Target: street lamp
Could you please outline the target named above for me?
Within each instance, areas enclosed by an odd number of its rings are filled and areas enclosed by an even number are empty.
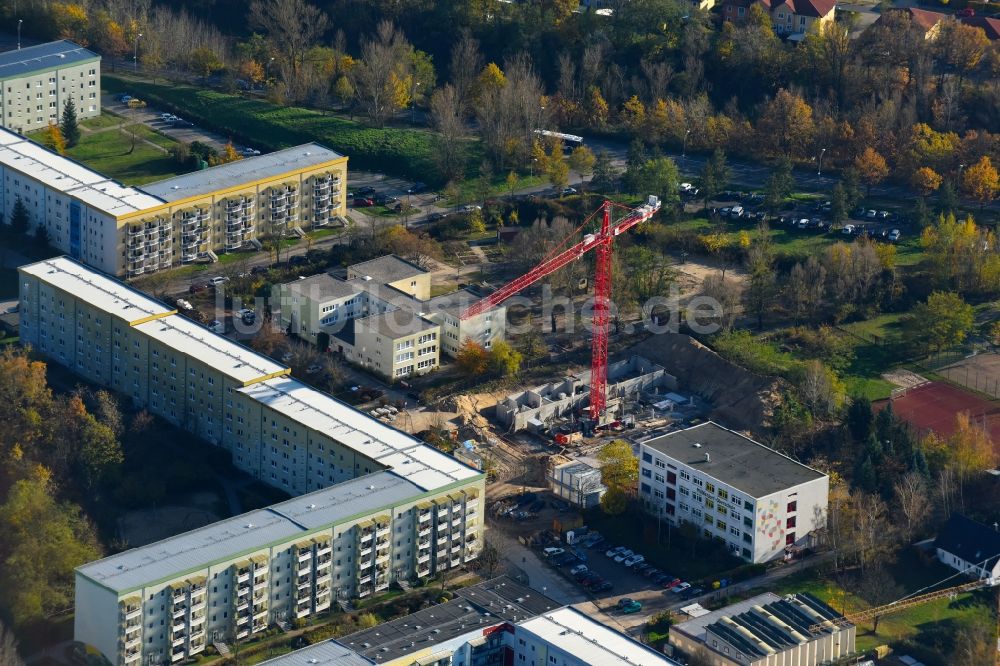
[[[133,61],[134,67],[134,73],[137,72],[137,56],[139,39],[144,35],[142,33],[138,33],[135,38],[134,51]]]
[[[19,19],[17,29],[17,50],[21,50],[21,28],[23,23],[23,19]]]
[[[818,163],[817,176],[821,176],[822,166],[822,161],[824,154],[827,150],[826,148],[822,148],[819,155],[818,159]]]
[[[691,129],[687,129],[683,138],[682,149],[682,158],[686,158],[686,143],[688,136],[691,132]]]

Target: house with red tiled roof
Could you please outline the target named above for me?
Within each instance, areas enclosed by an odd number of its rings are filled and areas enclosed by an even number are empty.
[[[768,12],[775,30],[779,34],[786,35],[803,34],[807,32],[815,25],[835,20],[836,0],[726,0],[723,4],[722,12],[724,20],[741,21],[748,15],[750,5],[757,3]]]
[[[983,29],[988,39],[992,41],[1000,39],[1000,18],[995,18],[983,16],[975,16],[962,19],[964,24],[976,27]]]
[[[890,12],[897,13],[903,13],[909,16],[912,26],[923,34],[925,39],[930,40],[936,38],[944,21],[953,19],[950,15],[932,11],[911,7],[904,8],[894,8],[890,9],[873,24],[873,27],[879,25]]]

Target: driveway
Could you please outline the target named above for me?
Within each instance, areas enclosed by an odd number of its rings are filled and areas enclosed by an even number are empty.
[[[142,123],[180,142],[188,143],[199,141],[220,150],[228,143],[228,138],[195,125],[176,127],[171,123],[161,120],[160,114],[168,110],[149,106],[142,108],[133,109],[119,102],[116,95],[104,94],[101,99],[103,108],[124,118],[129,121]]]

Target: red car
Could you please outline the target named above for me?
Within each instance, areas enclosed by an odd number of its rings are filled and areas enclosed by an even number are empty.
[[[967,18],[974,17],[976,14],[975,10],[971,7],[967,7],[956,12],[956,16],[963,18]]]
[[[374,202],[371,198],[360,197],[354,199],[353,204],[354,207],[369,207],[374,206]]]

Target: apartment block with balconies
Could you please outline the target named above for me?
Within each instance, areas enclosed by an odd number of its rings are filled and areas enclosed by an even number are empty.
[[[470,562],[478,553],[483,528],[478,505],[486,482],[482,473],[400,431],[287,376],[289,369],[183,317],[164,305],[65,256],[19,268],[22,337],[43,355],[97,384],[110,387],[139,405],[231,453],[236,464],[261,480],[300,497],[88,564],[77,569],[76,638],[97,648],[116,664],[139,660],[146,664],[174,663],[197,655],[209,641],[244,638],[273,626],[328,609],[336,600],[378,595],[394,581],[409,580]]]

